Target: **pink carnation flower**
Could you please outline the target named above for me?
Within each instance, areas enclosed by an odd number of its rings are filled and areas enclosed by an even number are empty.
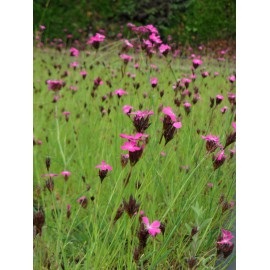
[[[101,164],[96,166],[95,168],[98,168],[102,171],[111,171],[113,169],[110,165],[106,164],[106,163],[103,159],[101,163]]]
[[[115,90],[114,93],[116,96],[117,94],[119,98],[120,97],[124,95],[127,95],[128,93],[122,89],[117,89],[119,90]]]
[[[172,107],[164,107],[162,111],[165,115],[168,115],[171,119],[171,120],[175,122],[176,121],[176,117],[171,108]]]
[[[156,220],[157,221],[152,222],[150,225],[149,220],[147,217],[142,217],[142,220],[145,225],[147,230],[150,235],[155,236],[157,234],[161,233],[161,231],[159,227],[160,227],[160,222]]]
[[[67,181],[69,176],[71,175],[71,172],[67,171],[62,171],[61,173],[64,177],[65,181]]]
[[[133,48],[133,46],[128,40],[124,40],[126,46],[132,48]]]
[[[193,66],[195,69],[199,66],[202,65],[203,61],[202,63],[202,60],[198,59],[193,59]]]
[[[78,51],[77,49],[73,47],[71,48],[70,49],[70,55],[73,56],[78,57],[79,53],[79,49]]]
[[[120,56],[124,61],[125,65],[126,64],[131,61],[132,58],[133,57],[126,54],[121,54]]]
[[[158,82],[158,78],[151,78],[150,80],[152,87],[155,87],[156,86]]]
[[[130,114],[131,110],[133,109],[133,107],[129,105],[124,105],[122,109],[125,115],[126,114]]]
[[[158,44],[162,43],[162,39],[161,41],[160,36],[156,35],[156,33],[152,33],[149,37],[150,40]]]
[[[123,146],[121,146],[121,149],[124,150],[128,150],[129,152],[133,152],[141,150],[141,148],[136,145],[136,142],[132,141],[128,141],[130,142],[125,142]]]
[[[159,48],[160,53],[166,56],[171,49],[171,47],[169,45],[165,44],[161,44],[161,46]]]
[[[222,240],[217,242],[219,244],[227,244],[232,245],[232,242],[229,241],[234,238],[234,237],[230,231],[223,229],[221,229],[222,233]]]

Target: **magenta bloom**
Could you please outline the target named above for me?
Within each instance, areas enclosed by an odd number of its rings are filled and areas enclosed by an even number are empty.
[[[228,92],[228,99],[230,103],[231,104],[235,105],[236,103],[236,95],[230,92]]]
[[[79,202],[83,208],[86,208],[88,203],[87,197],[85,196],[83,196],[78,199],[77,200],[78,204]]]
[[[127,63],[130,62],[132,58],[133,57],[126,54],[121,54],[120,56],[124,61],[125,64],[129,64]]]
[[[150,81],[153,88],[157,85],[158,81],[158,78],[151,78]]]
[[[96,166],[95,168],[98,168],[102,171],[107,171],[105,170],[110,171],[113,169],[110,165],[106,164],[106,163],[103,159],[101,163],[101,164]]]
[[[133,48],[133,46],[128,40],[124,40],[126,46],[132,48]]]
[[[217,242],[219,244],[227,244],[232,245],[232,242],[229,241],[234,238],[234,237],[230,231],[223,229],[221,229],[222,233],[222,240]]]
[[[113,168],[110,165],[106,164],[107,163],[103,160],[101,163],[101,165],[97,165],[96,168],[99,168],[99,175],[101,182],[102,183],[108,172],[109,170],[110,172]]]
[[[143,43],[145,47],[146,46],[148,48],[152,48],[153,46],[152,42],[149,40],[147,40],[143,39]]]
[[[186,88],[188,88],[188,87],[191,82],[191,80],[187,78],[184,78],[180,81],[183,83],[184,83]]]
[[[232,126],[236,132],[236,122],[232,122]]]
[[[62,112],[62,114],[66,116],[66,115],[70,115],[70,112],[66,111]]]
[[[48,90],[51,90],[56,92],[60,90],[61,90],[61,89],[64,85],[62,81],[60,80],[61,81],[55,80],[47,80],[46,82],[48,85]]]
[[[117,89],[119,90],[115,90],[114,93],[116,96],[117,94],[119,98],[124,95],[127,95],[128,93],[122,89]]]
[[[160,227],[160,222],[158,221],[157,220],[150,224],[149,221],[150,220],[146,217],[142,217],[142,220],[145,225],[146,225],[146,230],[147,228],[148,233],[154,237],[157,234],[161,233],[161,231],[159,227]]]
[[[202,63],[202,60],[198,59],[193,59],[193,66],[195,69],[201,65],[202,65],[203,61]]]
[[[225,105],[222,109],[221,107],[221,110],[220,110],[223,115],[228,109],[227,105],[226,107]]]
[[[162,111],[165,115],[168,115],[171,119],[171,120],[175,122],[176,121],[176,117],[171,108],[172,107],[164,107]]]
[[[184,102],[183,106],[186,107],[191,107],[191,104],[187,102]]]
[[[103,82],[101,78],[99,77],[97,77],[94,81],[94,85],[96,86],[103,85]]]
[[[182,127],[182,123],[180,122],[176,122],[173,124],[173,128],[174,126],[177,130],[178,129]]]
[[[136,142],[132,141],[128,141],[130,142],[125,142],[123,146],[121,146],[121,149],[124,150],[128,150],[129,152],[133,152],[141,150],[141,148],[136,145]]]
[[[78,57],[79,53],[79,49],[78,51],[77,49],[73,47],[71,48],[70,49],[70,56],[73,56]]]
[[[149,119],[150,115],[153,115],[154,113],[153,111],[149,111],[145,110],[146,111],[137,111],[130,114],[136,115],[133,118],[133,124],[137,131],[138,132],[142,133],[150,126]]]
[[[159,48],[160,53],[166,56],[171,49],[171,47],[169,45],[165,44],[161,44],[161,46]]]
[[[161,41],[160,36],[156,35],[156,33],[152,33],[149,37],[149,39],[155,43],[159,44],[162,43],[162,39]]]
[[[217,77],[219,74],[219,72],[214,72],[214,76]]]
[[[229,80],[231,83],[235,82],[236,78],[233,74],[232,76],[229,77]]]
[[[84,80],[86,78],[87,72],[85,71],[81,71],[80,74],[83,78]]]
[[[92,44],[95,49],[97,50],[99,47],[101,42],[103,42],[105,38],[105,36],[101,34],[97,33],[96,34],[96,35],[91,37],[88,41],[87,44]]]
[[[209,72],[205,71],[206,72],[202,72],[201,74],[203,78],[205,78],[209,76],[210,75]]]
[[[78,62],[72,62],[71,64],[70,62],[70,67],[76,68],[78,66]]]
[[[124,105],[122,109],[124,113],[125,114],[129,115],[131,112],[133,108],[133,107],[128,105]]]
[[[127,139],[132,142],[136,142],[140,140],[146,140],[144,139],[148,138],[149,135],[148,134],[138,133],[134,135],[120,134],[120,137],[123,138]]]
[[[201,136],[202,139],[206,140],[206,148],[208,152],[214,152],[217,148],[219,145],[220,147],[219,142],[219,137],[211,135],[210,133],[209,135],[205,136]]]
[[[46,28],[44,25],[40,25],[40,29],[43,30],[47,29]]]
[[[222,95],[218,94],[216,97],[216,105],[219,105],[222,101],[224,98]]]
[[[138,69],[139,68],[139,64],[137,63],[135,63],[134,66],[135,69]]]
[[[64,171],[60,173],[64,176],[65,181],[67,181],[69,176],[71,175],[71,172],[67,171]]]

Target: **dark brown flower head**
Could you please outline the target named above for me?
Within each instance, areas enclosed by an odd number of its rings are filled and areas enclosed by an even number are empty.
[[[127,164],[129,159],[129,154],[121,154],[121,162],[122,168],[126,167]]]
[[[135,215],[134,214],[138,212],[140,205],[140,203],[136,203],[136,201],[131,194],[130,196],[128,204],[125,200],[125,199],[123,200],[124,210],[126,211],[130,218],[131,218]]]
[[[81,197],[76,201],[79,202],[82,207],[85,208],[86,208],[88,204],[88,200],[87,200],[86,196],[83,196]]]
[[[187,265],[188,263],[188,268],[191,269],[192,269],[196,266],[197,262],[197,259],[194,257],[190,257],[192,258],[186,259]]]
[[[120,219],[123,214],[124,210],[125,210],[123,205],[121,204],[118,209],[115,216],[114,221],[114,225],[118,219]]]
[[[51,161],[50,157],[47,157],[45,161],[46,167],[48,172],[49,172]]]
[[[143,145],[139,148],[141,149],[133,152],[129,151],[129,156],[130,164],[132,167],[138,162],[141,157],[143,153],[143,148],[144,150],[145,145]]]
[[[45,185],[50,192],[52,192],[54,189],[54,182],[52,178],[51,176],[48,180],[47,179]]]
[[[101,182],[102,183],[108,172],[108,170],[99,170],[99,175]]]
[[[137,236],[139,240],[139,250],[143,250],[146,246],[147,242],[147,240],[150,234],[149,234],[147,229],[145,229],[145,227],[143,223],[141,223],[140,228],[137,234]]]
[[[211,97],[210,98],[210,107],[211,109],[214,105],[215,99]]]
[[[43,211],[44,210],[38,210],[38,211],[33,213],[33,224],[36,228],[36,234],[40,234],[41,237],[42,234],[42,228],[45,222],[45,215]]]
[[[225,148],[236,141],[236,132],[233,132],[229,134],[226,139],[226,143],[224,147]]]
[[[194,226],[191,231],[191,237],[193,237],[196,233],[197,235],[198,230],[199,229],[195,226]]]

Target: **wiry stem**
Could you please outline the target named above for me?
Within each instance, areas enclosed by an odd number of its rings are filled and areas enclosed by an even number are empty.
[[[63,160],[64,166],[65,170],[66,168],[66,160],[63,150],[60,140],[60,131],[58,118],[57,111],[57,106],[55,106],[55,116],[56,122],[57,136],[57,140],[60,152]]]

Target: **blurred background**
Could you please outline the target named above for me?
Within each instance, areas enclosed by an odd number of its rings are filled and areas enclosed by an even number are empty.
[[[89,35],[94,34],[101,29],[106,29],[106,36],[113,39],[121,31],[124,35],[126,30],[126,25],[129,21],[137,26],[142,25],[153,24],[159,31],[161,38],[166,38],[169,34],[177,42],[184,44],[198,44],[202,42],[216,41],[219,40],[234,41],[236,36],[236,0],[153,0],[68,0],[34,0],[33,4],[34,20],[34,30],[38,29],[39,25],[46,25],[46,38],[65,38],[68,34],[72,34],[73,39],[79,38],[82,34]]]

